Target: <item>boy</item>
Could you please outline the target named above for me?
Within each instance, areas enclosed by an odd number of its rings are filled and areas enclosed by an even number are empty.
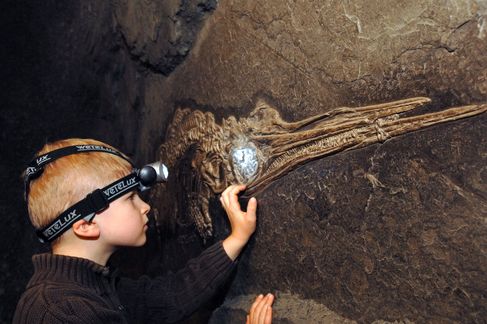
[[[231,223],[231,233],[226,239],[211,246],[178,273],[152,279],[144,276],[136,280],[120,278],[106,266],[109,258],[119,246],[142,246],[146,240],[149,205],[142,201],[135,190],[146,185],[142,171],[134,173],[131,163],[124,155],[104,143],[89,139],[67,139],[45,145],[26,171],[26,197],[31,221],[41,239],[51,243],[52,253],[32,256],[35,272],[19,302],[14,317],[14,323],[132,323],[173,322],[188,316],[212,296],[230,275],[235,265],[235,260],[255,229],[257,201],[253,197],[249,202],[247,212],[241,210],[236,195],[246,187],[239,185],[231,186],[222,193],[221,201]],[[259,318],[270,317],[262,315],[271,312],[272,295],[255,301],[259,306]]]

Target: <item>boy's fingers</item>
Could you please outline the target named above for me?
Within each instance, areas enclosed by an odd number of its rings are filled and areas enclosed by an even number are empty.
[[[270,305],[267,309],[265,316],[264,323],[265,324],[271,324],[272,322],[272,308]]]
[[[252,197],[249,201],[247,207],[247,215],[251,217],[256,217],[257,202],[256,198]]]
[[[228,202],[228,195],[224,192],[223,192],[220,198],[220,200],[224,208],[227,208],[229,203]]]
[[[270,324],[272,320],[272,309],[271,305],[272,305],[274,300],[274,296],[271,294],[267,294],[264,299],[263,302],[263,310],[261,314],[260,315],[260,319],[259,323],[266,324]]]
[[[262,308],[262,310],[260,314],[259,321],[258,323],[261,324],[265,324],[266,318],[267,318],[267,314],[269,311],[270,306],[269,306],[266,304],[264,304]]]
[[[223,194],[227,193],[228,194],[238,194],[238,193],[246,188],[246,186],[241,184],[236,184],[238,185],[231,185],[226,188],[223,193]]]
[[[239,204],[238,197],[238,193],[246,186],[242,185],[233,185],[229,187],[227,192],[226,192],[225,196],[227,200],[227,205],[230,209],[232,212],[236,213],[241,211],[240,202]]]
[[[223,202],[225,206],[233,208],[238,208],[240,211],[240,206],[238,202],[238,193],[246,187],[245,185],[232,185],[228,187],[227,187],[221,195],[222,199],[223,197]],[[234,205],[235,201],[238,204]]]
[[[232,188],[232,186],[230,186],[223,192],[221,196],[223,200],[224,207],[228,208],[230,204],[230,199]]]
[[[231,192],[232,194],[237,195],[238,193],[246,188],[246,185],[233,185],[235,186],[230,186],[232,187]]]
[[[241,207],[239,202],[238,200],[238,196],[236,195],[232,195],[230,196],[230,200],[229,202],[230,206],[229,206],[233,212],[239,212],[241,211]]]
[[[265,297],[260,300],[259,301],[255,309],[255,318],[259,324],[264,323],[265,316],[267,305],[267,297]]]
[[[254,316],[254,312],[259,302],[263,297],[263,295],[259,295],[255,300],[250,309],[250,314],[251,320],[252,320]]]
[[[275,296],[269,293],[266,297],[266,304],[270,306],[272,305],[275,297],[273,297]]]
[[[250,309],[250,313],[247,316],[247,324],[271,324],[272,320],[272,308],[271,306],[274,300],[274,296],[270,293],[265,296],[260,295],[256,298]]]

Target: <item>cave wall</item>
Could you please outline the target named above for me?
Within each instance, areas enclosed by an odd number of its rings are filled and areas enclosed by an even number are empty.
[[[430,128],[362,149],[332,156],[310,163],[280,179],[259,195],[258,230],[241,259],[239,269],[223,305],[215,314],[212,322],[241,321],[249,305],[247,296],[270,291],[282,296],[276,303],[276,322],[304,323],[310,309],[296,305],[318,303],[323,311],[312,315],[316,322],[331,322],[333,318],[358,322],[482,322],[487,312],[485,301],[486,282],[485,229],[486,204],[485,141],[486,119],[484,115]],[[432,97],[433,103],[422,111],[431,111],[456,105],[485,102],[487,98],[485,22],[486,4],[480,1],[428,2],[409,1],[398,4],[375,2],[224,1],[207,19],[187,59],[166,79],[152,77],[163,85],[170,84],[171,92],[162,99],[178,106],[205,110],[221,117],[246,116],[260,96],[272,100],[286,120],[299,120],[341,106],[353,107],[415,96]],[[199,243],[189,219],[181,219],[177,232],[180,237],[165,240],[165,256],[190,255]],[[217,202],[213,201],[212,208],[217,228],[217,238],[222,238],[228,230]],[[291,316],[283,305],[295,310]]]
[[[246,116],[261,96],[273,102],[287,121],[299,120],[341,106],[354,107],[416,96],[432,97],[433,103],[422,111],[487,101],[487,3],[483,1],[344,1],[120,1],[85,1],[71,2],[47,1],[42,5],[12,5],[12,11],[2,11],[21,41],[16,45],[18,70],[8,69],[12,82],[6,87],[10,100],[3,110],[2,137],[16,154],[14,163],[3,166],[12,174],[20,174],[22,166],[44,141],[67,136],[97,137],[121,148],[139,162],[153,160],[176,107],[190,107],[214,113],[217,117]],[[397,137],[380,144],[314,161],[278,180],[259,195],[258,229],[239,261],[239,270],[211,322],[241,322],[253,294],[270,291],[277,295],[275,318],[277,323],[332,322],[480,322],[487,317],[485,236],[487,160],[485,135],[487,119],[485,114]],[[40,249],[28,227],[21,199],[21,184],[10,177],[5,179],[13,189],[0,205],[9,216],[4,237],[20,232],[22,245],[12,241],[2,247],[2,318],[6,323],[29,275],[31,250]],[[151,250],[160,243],[166,268],[175,269],[205,247],[191,222],[183,217],[171,232],[163,228],[151,240]],[[149,269],[157,251],[125,253],[117,259],[128,274]],[[229,228],[215,198],[210,203],[216,231],[214,240],[225,237]],[[133,270],[134,259],[142,256],[148,266]],[[151,201],[161,221],[164,212],[156,201]]]
[[[240,261],[240,266],[223,306],[214,315],[212,322],[242,321],[249,305],[247,296],[270,290],[278,295],[275,318],[277,322],[304,323],[310,308],[297,305],[319,304],[312,316],[312,322],[352,321],[359,322],[481,322],[487,313],[485,269],[487,265],[485,256],[486,170],[485,114],[477,117],[434,127],[389,140],[384,143],[315,161],[281,178],[259,195],[258,229]],[[487,97],[485,24],[486,2],[443,2],[412,1],[395,4],[380,2],[320,2],[229,1],[221,3],[205,23],[189,56],[162,84],[171,84],[169,101],[177,106],[192,106],[222,117],[245,115],[254,107],[257,97],[272,99],[286,120],[298,120],[341,106],[351,107],[415,96],[430,96],[434,101],[425,111],[456,105],[485,102]],[[199,242],[189,219],[180,219],[178,238],[170,237],[165,243],[166,255],[190,255]],[[224,237],[227,229],[216,201],[212,206],[218,237]]]

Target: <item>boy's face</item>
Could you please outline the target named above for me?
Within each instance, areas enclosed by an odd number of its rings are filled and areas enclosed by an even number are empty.
[[[114,247],[121,246],[142,246],[146,241],[146,235],[148,219],[147,215],[151,207],[141,199],[137,192],[133,191],[126,194],[110,203],[110,207],[95,217],[100,229],[100,239],[104,242]]]

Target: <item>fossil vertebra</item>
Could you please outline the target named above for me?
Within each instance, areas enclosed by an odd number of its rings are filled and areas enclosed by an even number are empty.
[[[178,179],[173,181],[183,186],[176,200],[184,199],[185,212],[190,214],[194,221],[201,237],[205,239],[211,236],[213,231],[209,208],[209,201],[212,196],[222,192],[229,184],[242,183],[247,185],[246,196],[255,195],[275,180],[298,166],[315,159],[347,150],[355,149],[386,140],[392,137],[436,124],[476,115],[487,111],[487,104],[462,106],[431,113],[403,117],[401,114],[431,102],[429,98],[419,97],[386,103],[355,108],[341,107],[319,115],[295,122],[287,122],[282,119],[278,111],[264,100],[257,101],[256,107],[248,117],[237,119],[233,116],[223,119],[219,125],[212,113],[186,108],[178,108],[168,129],[165,141],[159,148],[160,159],[167,163]],[[152,199],[159,199],[165,189],[158,188]]]

